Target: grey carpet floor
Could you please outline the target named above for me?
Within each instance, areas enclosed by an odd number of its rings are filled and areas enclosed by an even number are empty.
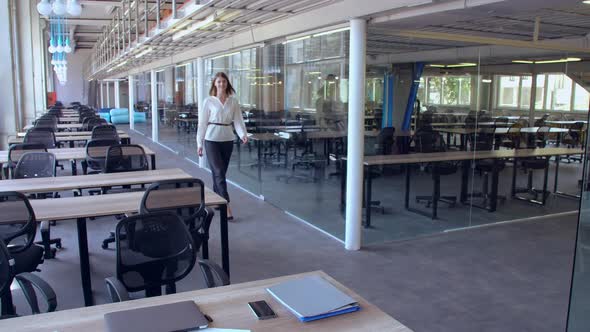
[[[229,230],[232,283],[236,283],[320,269],[326,272],[415,331],[562,331],[565,326],[571,276],[576,220],[576,216],[506,224],[446,233],[409,240],[370,245],[357,252],[346,251],[341,243],[319,232],[251,194],[232,186],[230,192],[236,222],[230,224]],[[39,274],[55,288],[61,310],[83,306],[79,272],[76,230],[74,221],[64,221],[52,228],[52,235],[63,238],[65,248],[57,253],[57,258],[44,263]],[[114,218],[100,218],[88,223],[89,245],[94,295],[97,303],[108,303],[103,279],[115,273],[114,250],[101,250],[100,243],[117,222]],[[179,167],[211,184],[210,174],[200,169],[193,163],[135,133],[131,133],[132,142],[148,144],[157,154],[158,168]],[[178,292],[202,288],[203,284],[198,272],[194,271],[178,284]],[[216,221],[211,230],[210,250],[212,259],[219,262],[219,229]],[[23,308],[21,294],[15,289],[17,307]]]

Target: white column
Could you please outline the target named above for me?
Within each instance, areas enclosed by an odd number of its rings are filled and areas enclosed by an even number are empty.
[[[156,143],[158,140],[158,133],[159,119],[158,110],[157,87],[157,76],[156,71],[152,69],[151,72],[151,100],[152,122],[152,140]]]
[[[362,19],[351,19],[350,24],[350,38],[349,79],[349,96],[347,153],[346,217],[345,244],[346,250],[359,250],[361,246],[361,240],[363,177],[364,133],[365,78],[366,30],[366,21]]]
[[[530,97],[529,119],[529,126],[531,126],[532,127],[535,121],[535,110],[534,112],[536,99],[537,81],[537,75],[536,68],[535,70],[532,74],[532,78]]]
[[[204,61],[202,57],[198,57],[197,60],[197,104],[199,112],[200,113],[202,109],[203,102],[206,97],[205,86],[204,65]],[[206,168],[207,166],[205,151],[203,151],[203,157],[199,158],[199,166],[202,168]]]
[[[105,107],[104,97],[105,95],[104,90],[104,86],[102,81],[100,81],[100,107],[103,108]]]
[[[114,98],[115,108],[120,108],[120,84],[119,80],[118,80],[114,82]]]
[[[106,103],[105,107],[109,108],[111,107],[110,96],[110,86],[109,81],[107,81],[105,82],[106,86]]]
[[[135,100],[135,81],[133,75],[129,75],[128,80],[128,85],[129,107],[128,105],[129,113],[129,117],[130,129],[134,130],[134,114],[135,108],[134,110]]]

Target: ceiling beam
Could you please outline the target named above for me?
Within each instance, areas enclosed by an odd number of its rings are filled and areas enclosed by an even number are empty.
[[[573,46],[562,43],[538,42],[507,39],[480,36],[456,34],[437,32],[414,30],[391,30],[386,32],[386,34],[410,38],[451,41],[472,43],[484,45],[495,45],[522,48],[538,49],[558,51],[580,53],[590,53],[590,48]]]

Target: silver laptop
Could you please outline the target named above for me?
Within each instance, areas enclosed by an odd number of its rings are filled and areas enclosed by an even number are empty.
[[[114,312],[108,313],[104,315],[106,331],[111,332],[172,332],[189,331],[206,328],[208,325],[208,321],[198,307],[193,301],[179,302]]]

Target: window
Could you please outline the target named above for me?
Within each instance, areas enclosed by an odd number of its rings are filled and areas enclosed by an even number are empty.
[[[535,110],[544,112],[549,111],[588,111],[588,104],[589,92],[575,82],[565,74],[559,73],[550,73],[548,74],[538,74],[536,79],[535,100],[534,106]],[[525,110],[530,109],[530,103],[532,87],[532,76],[527,75],[525,76],[496,76],[498,96],[496,107],[500,108],[504,107]]]
[[[448,76],[428,76],[420,78],[420,84],[418,88],[418,99],[420,99],[423,104],[432,105],[445,105],[466,106],[470,105],[471,99],[471,76],[467,75],[461,76]]]
[[[507,107],[514,108],[518,107],[518,96],[519,92],[520,76],[500,76],[498,82],[498,107]]]
[[[441,101],[442,81],[440,77],[429,77],[426,79],[427,85],[427,98],[428,104],[435,104],[437,105],[442,103]]]

